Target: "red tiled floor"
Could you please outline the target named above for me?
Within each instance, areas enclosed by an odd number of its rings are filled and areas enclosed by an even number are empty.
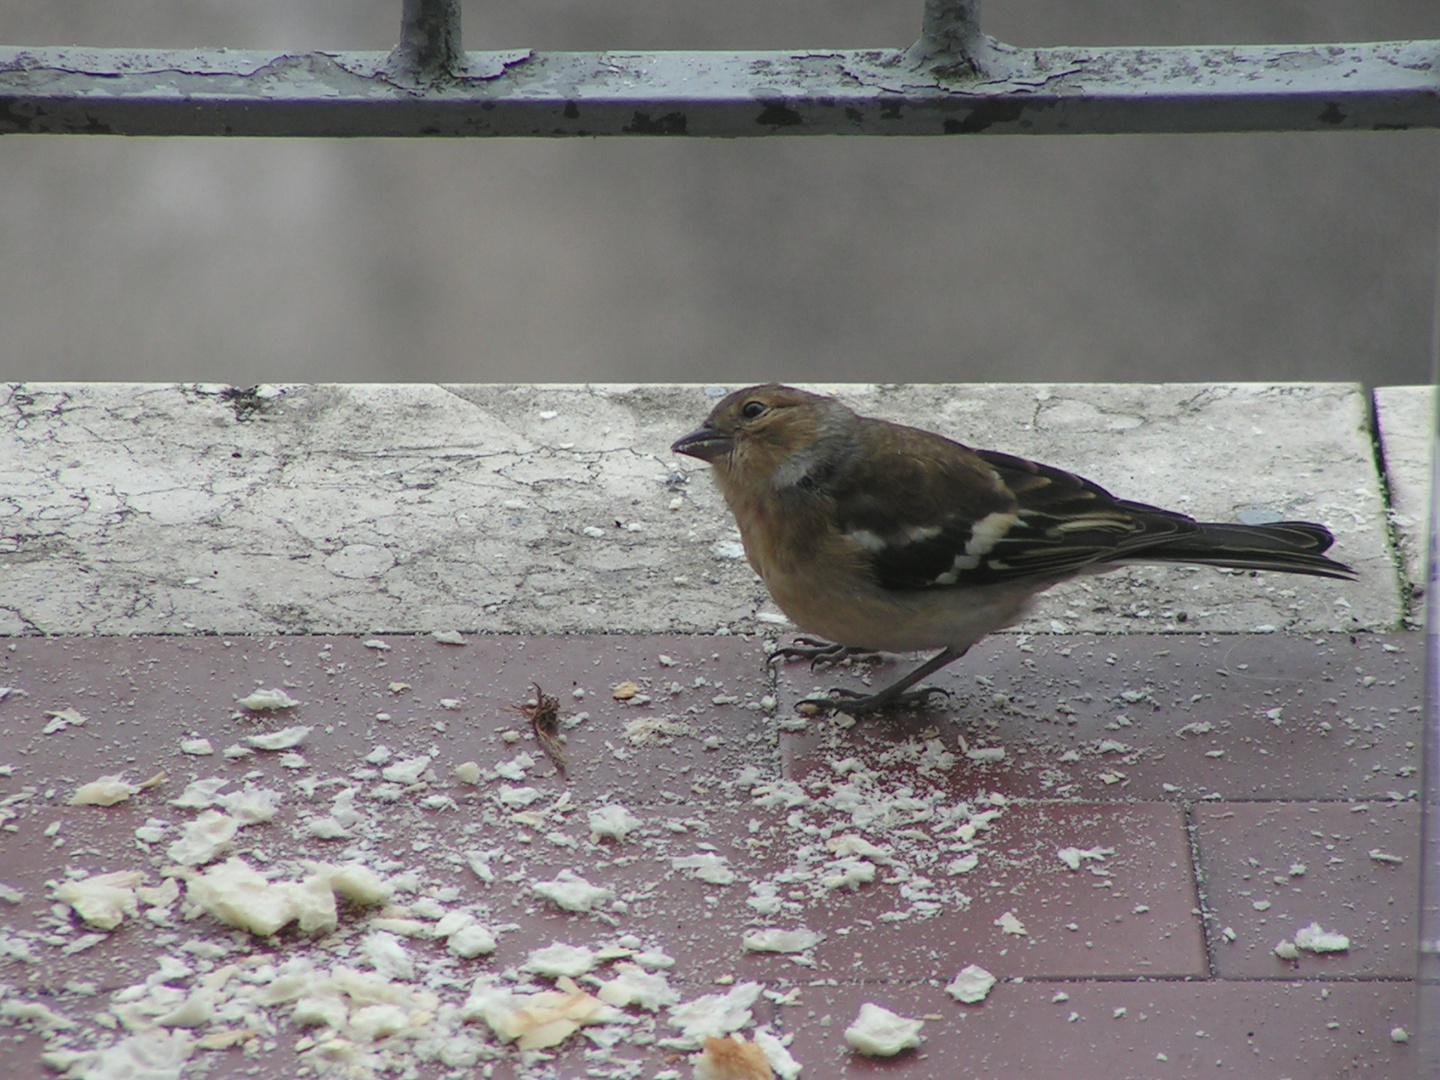
[[[1409,983],[1274,984],[1241,982],[1036,982],[998,984],[983,1005],[958,1005],[938,986],[875,985],[801,988],[798,1005],[781,1010],[782,1024],[795,1035],[790,1052],[806,1066],[806,1076],[845,1077],[896,1076],[911,1080],[951,1080],[956,1077],[1000,1078],[1053,1076],[1089,1080],[1162,1080],[1208,1076],[1239,1080],[1322,1080],[1363,1075],[1389,1079],[1409,1076],[1412,1048],[1392,1042],[1391,1027],[1412,1027],[1413,989]],[[867,1000],[910,1018],[934,1017],[921,1029],[927,1040],[919,1049],[890,1060],[876,1061],[855,1055],[844,1045],[843,1032]]]
[[[947,877],[944,867],[957,856],[942,852],[924,872],[940,886],[926,892],[958,887],[966,897],[957,902],[952,891],[933,918],[915,916],[893,887],[866,885],[853,892],[838,889],[804,915],[805,925],[828,936],[815,950],[815,975],[851,979],[947,979],[968,963],[978,963],[998,975],[1101,976],[1138,975],[1204,975],[1207,968],[1183,818],[1178,808],[1161,804],[1032,803],[1009,806],[984,834],[976,848],[979,864],[966,874]],[[1056,856],[1058,848],[1110,849],[1104,858],[1083,860],[1079,870],[1072,870]],[[1006,911],[1017,917],[1027,934],[1008,934],[996,923]]]
[[[55,920],[46,883],[66,870],[144,869],[157,882],[168,840],[140,851],[133,830],[153,817],[179,826],[196,813],[168,805],[192,779],[219,775],[283,792],[281,815],[239,833],[235,849],[260,866],[292,870],[304,860],[358,858],[416,872],[417,892],[472,909],[500,932],[495,954],[472,962],[448,959],[440,943],[411,939],[410,951],[460,998],[476,974],[513,968],[551,941],[599,947],[629,932],[676,958],[670,978],[686,999],[719,989],[718,976],[762,980],[775,991],[799,990],[799,1007],[759,1001],[754,1014],[792,1029],[809,1077],[888,1071],[901,1075],[1024,1075],[1065,1067],[1071,1076],[1184,1076],[1189,1068],[1241,1076],[1396,1075],[1406,1052],[1387,1038],[1412,993],[1408,982],[1334,982],[1331,976],[1409,976],[1416,826],[1413,805],[1187,802],[1214,789],[1232,799],[1379,796],[1396,785],[1417,786],[1415,655],[1375,639],[1307,641],[1276,636],[1241,640],[1177,637],[990,640],[946,677],[973,687],[978,662],[990,681],[943,710],[842,724],[813,718],[796,731],[758,707],[773,686],[759,644],[734,638],[474,638],[462,648],[414,637],[385,637],[389,650],[366,649],[358,638],[20,639],[0,654],[0,684],[25,690],[0,701],[0,773],[0,881],[26,892],[23,903],[0,905],[0,930],[27,935],[42,963],[0,962],[0,981],[31,993],[89,979],[102,997],[62,996],[57,1007],[87,1017],[105,1006],[104,991],[143,982],[179,940],[225,936],[208,917],[168,928],[133,919],[91,949],[69,956],[33,935],[54,930],[70,941],[84,930],[68,913]],[[851,1060],[839,1036],[863,998],[938,1016],[923,1052],[885,1066]],[[591,715],[567,731],[568,777],[558,775],[514,708],[535,682],[560,696],[562,713]],[[204,734],[218,751],[247,734],[310,724],[299,771],[266,752],[238,761],[180,754],[179,739]],[[1284,964],[1269,954],[1268,930],[1284,918],[1290,930],[1313,919],[1353,937],[1351,954]],[[568,868],[614,891],[624,904],[582,916],[558,911],[529,887]],[[124,769],[133,781],[166,770],[167,782],[111,809],[65,805],[76,784]],[[391,803],[375,798],[377,743],[401,757],[431,755],[433,779]],[[213,1054],[216,1075],[293,1076],[295,1030],[283,1025],[273,1055]],[[958,1007],[939,989],[966,963],[1040,982],[1002,983],[983,1007]],[[302,831],[347,786],[366,819],[351,840],[318,841]],[[801,957],[743,951],[743,936],[761,927],[803,927],[825,936]],[[643,822],[622,844],[590,842],[587,812],[620,801]],[[852,836],[876,847],[876,879],[854,889],[829,887]],[[284,686],[302,705],[266,719],[235,718],[235,698],[258,686]],[[1222,976],[1261,976],[1259,983],[1210,980],[1185,814],[1192,813],[1212,920],[1208,959]],[[535,760],[522,780],[460,784],[451,770],[468,758],[489,770],[525,751]],[[672,860],[710,851],[736,875],[728,884],[697,880]],[[620,1044],[616,1057],[643,1059],[642,1075],[688,1064],[661,1046]],[[559,1058],[560,1076],[613,1068],[577,1038]],[[634,746],[624,722],[662,716],[689,731]],[[366,932],[366,912],[348,912],[326,949],[345,959]],[[527,824],[497,798],[505,785],[535,787],[540,818]],[[288,930],[269,943],[234,934],[240,952],[286,956],[305,943]],[[90,718],[85,725],[41,735],[47,712],[71,706]],[[617,704],[609,689],[626,678],[641,684],[650,704]],[[1061,979],[1090,976],[1108,981],[1066,983],[1076,1022],[1049,1001]],[[1114,850],[1069,870],[1055,854],[1063,848]],[[466,861],[490,851],[496,881],[483,885]],[[18,1061],[39,1076],[37,1039],[21,1036]],[[974,762],[965,748],[1005,746],[1002,763]],[[1029,933],[1006,936],[995,921],[1008,910]],[[790,667],[779,680],[790,695],[803,668]],[[1370,860],[1371,847],[1407,860],[1397,865]],[[1297,887],[1287,875],[1295,860],[1308,863]],[[1263,886],[1270,911],[1250,907]],[[514,1075],[512,1054],[494,1075]]]
[[[953,695],[924,713],[863,719],[845,731],[823,717],[781,737],[790,772],[797,776],[820,756],[863,741],[880,746],[933,727],[952,748],[960,735],[972,746],[1004,746],[1006,764],[972,766],[978,780],[1010,796],[1151,799],[1180,798],[1275,799],[1382,798],[1418,789],[1419,715],[1423,693],[1418,635],[1297,637],[1277,634],[1218,637],[1182,635],[991,637],[930,681]],[[779,668],[777,692],[782,707],[829,685],[862,687],[857,670],[877,689],[914,665],[892,657],[877,665],[815,671],[796,661]]]
[[[1078,1080],[1168,1080],[1210,1075],[1233,1080],[1325,1080],[1363,1076],[1392,1080],[1410,1077],[1414,1050],[1389,1038],[1393,1026],[1411,1026],[1413,991],[1408,983],[1370,983],[1124,982],[1001,982],[982,1005],[960,1005],[934,985],[800,986],[794,1006],[776,1007],[762,997],[754,1009],[756,1023],[772,1023],[782,1036],[794,1036],[789,1049],[809,1078],[899,1076],[909,1080],[1061,1076]],[[925,1019],[923,1046],[890,1059],[869,1059],[849,1051],[842,1034],[868,1000],[908,1017]],[[301,1033],[286,1025],[272,1050],[253,1056],[231,1051],[206,1055],[211,1077],[292,1077],[299,1063],[291,1045]],[[621,1046],[614,1058],[642,1060],[647,1077],[668,1066],[688,1077],[686,1056],[654,1047]],[[575,1039],[562,1048],[548,1075],[583,1077],[596,1064],[585,1060],[583,1040]],[[40,1076],[40,1039],[22,1031],[11,1049],[11,1062],[36,1071],[11,1074]],[[496,1080],[537,1073],[517,1068],[513,1058],[491,1064]],[[432,1061],[417,1068],[419,1080],[455,1074]]]
[[[62,775],[86,779],[128,768],[133,775],[169,768],[176,784],[223,768],[237,774],[252,765],[181,756],[177,742],[190,734],[210,737],[216,751],[255,731],[306,723],[325,731],[328,753],[362,757],[381,742],[400,755],[429,753],[450,766],[471,757],[486,766],[519,752],[500,736],[527,726],[513,706],[533,695],[532,682],[559,698],[562,715],[589,713],[590,719],[568,730],[569,788],[623,791],[629,800],[683,802],[693,785],[751,763],[774,775],[774,740],[762,712],[742,707],[770,693],[759,645],[736,638],[575,637],[571,638],[474,637],[467,646],[440,645],[427,637],[381,636],[389,650],[368,649],[355,637],[18,639],[14,652],[0,652],[0,683],[26,691],[0,702],[0,745],[12,748],[3,760],[19,763],[31,753],[46,771],[22,781],[39,784]],[[714,734],[722,740],[717,750],[691,755],[695,739],[685,738],[652,748],[632,747],[625,738],[625,721],[655,715],[674,716],[701,738]],[[261,718],[234,719],[236,699],[259,687],[285,687],[302,705]],[[91,719],[92,725],[44,737],[45,712],[72,706]],[[653,699],[648,705],[622,704],[611,698],[611,687],[627,679],[639,683]],[[557,794],[565,785],[552,775],[545,786]],[[737,699],[716,706],[715,697]]]
[[[1418,806],[1411,805],[1329,803],[1199,804],[1194,811],[1216,972],[1225,977],[1336,977],[1360,975],[1411,978],[1415,970],[1415,918],[1418,890]],[[1317,920],[1325,930],[1343,933],[1351,939],[1347,953],[1301,954],[1299,960],[1282,960],[1273,953],[1274,945]],[[1220,933],[1228,925],[1236,938],[1228,942]],[[1403,862],[1371,858],[1370,851]]]

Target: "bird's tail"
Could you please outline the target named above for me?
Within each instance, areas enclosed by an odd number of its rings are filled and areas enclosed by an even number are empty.
[[[1256,525],[1201,522],[1197,531],[1181,535],[1146,552],[1148,557],[1166,561],[1212,565],[1240,569],[1270,570],[1349,580],[1356,579],[1356,573],[1350,566],[1323,556],[1335,541],[1332,533],[1322,525],[1306,522],[1284,522]]]

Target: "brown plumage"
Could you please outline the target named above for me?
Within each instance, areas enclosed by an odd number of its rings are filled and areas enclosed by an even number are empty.
[[[677,441],[671,449],[710,462],[715,480],[737,521],[748,559],[781,609],[802,629],[837,643],[822,656],[858,649],[898,651],[939,648],[942,652],[905,678],[876,694],[842,702],[848,711],[880,708],[901,698],[912,684],[960,656],[978,639],[1022,619],[1035,595],[1065,579],[1134,563],[1179,562],[1350,579],[1352,568],[1324,556],[1334,539],[1325,526],[1304,522],[1248,525],[1198,522],[1186,515],[1118,498],[1081,476],[1006,454],[972,449],[935,433],[860,415],[834,399],[774,383],[739,390],[720,401],[700,428]]]

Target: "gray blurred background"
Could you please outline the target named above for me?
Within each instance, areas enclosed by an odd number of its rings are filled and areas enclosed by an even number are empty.
[[[1048,380],[1343,379],[1379,384],[1428,381],[1440,182],[1440,133],[1140,137],[534,141],[245,141],[23,136],[0,138],[0,378],[257,381],[562,380]],[[918,36],[922,0],[495,0],[464,7],[468,49],[715,49],[906,46]],[[1419,0],[985,0],[985,31],[1012,44],[1168,44],[1440,38],[1440,2]],[[386,50],[396,38],[401,0],[0,0],[0,44]]]

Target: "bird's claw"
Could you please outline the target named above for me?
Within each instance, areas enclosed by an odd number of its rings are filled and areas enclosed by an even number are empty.
[[[805,636],[797,636],[791,645],[779,647],[768,655],[767,662],[773,663],[778,660],[809,659],[812,672],[818,667],[833,666],[851,657],[874,655],[874,650],[859,649]]]

